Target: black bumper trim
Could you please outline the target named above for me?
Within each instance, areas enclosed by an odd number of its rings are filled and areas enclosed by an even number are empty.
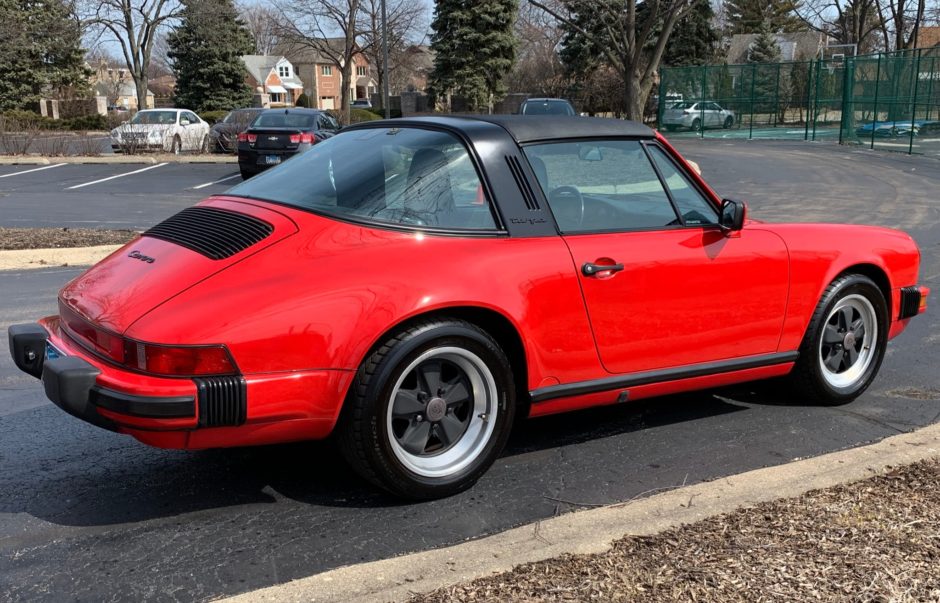
[[[91,403],[98,407],[129,416],[145,418],[195,418],[195,401],[193,397],[147,397],[130,395],[95,386],[91,388],[90,395]]]
[[[8,337],[10,352],[16,366],[21,370],[37,378],[41,378],[45,353],[45,347],[48,336],[46,329],[37,323],[11,325],[8,330]]]
[[[913,317],[918,314],[921,300],[921,292],[919,286],[910,286],[901,289],[900,308],[898,319],[901,320]]]

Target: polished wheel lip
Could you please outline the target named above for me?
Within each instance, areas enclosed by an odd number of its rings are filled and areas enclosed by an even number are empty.
[[[393,388],[387,405],[386,420],[387,440],[396,459],[409,471],[422,477],[431,478],[445,477],[458,473],[474,462],[482,453],[490,441],[495,428],[498,410],[498,389],[492,372],[480,357],[466,349],[454,346],[441,346],[425,351],[412,361],[399,375]],[[428,454],[415,454],[405,449],[396,436],[392,425],[396,399],[403,383],[410,373],[429,360],[444,360],[456,365],[464,374],[469,382],[472,406],[468,422],[459,438],[442,451]]]
[[[853,294],[841,298],[829,313],[823,324],[823,333],[820,339],[817,354],[820,371],[827,384],[835,389],[845,389],[857,385],[865,376],[874,358],[879,336],[877,315],[873,305],[867,297],[859,294]],[[852,349],[856,355],[852,358]]]

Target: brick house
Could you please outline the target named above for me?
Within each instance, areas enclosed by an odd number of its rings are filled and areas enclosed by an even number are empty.
[[[136,87],[132,78],[125,66],[110,65],[105,61],[100,61],[96,66],[92,67],[92,73],[90,79],[93,95],[105,97],[109,108],[119,107],[134,111],[138,109],[138,103]],[[148,88],[146,100],[146,109],[154,108],[154,93]]]
[[[293,64],[284,56],[276,55],[245,55],[241,57],[247,72],[246,81],[252,89],[263,88],[263,92],[269,95],[271,107],[290,107],[296,104],[297,99],[304,90],[304,85]]]
[[[304,90],[311,102],[313,108],[326,109],[339,109],[341,101],[341,70],[334,62],[318,50],[306,45],[292,44],[279,49],[296,68],[298,76],[304,81]],[[372,76],[372,69],[367,58],[361,53],[354,57],[354,66],[349,87],[351,100],[370,98],[377,90],[377,85]],[[338,53],[345,42],[342,38],[330,38],[325,42]]]

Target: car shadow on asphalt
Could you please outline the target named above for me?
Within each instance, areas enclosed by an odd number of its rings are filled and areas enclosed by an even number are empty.
[[[5,432],[13,437],[2,448],[21,451],[15,464],[9,454],[0,482],[0,513],[24,513],[63,526],[97,526],[150,521],[199,511],[256,505],[240,513],[264,513],[264,505],[292,501],[302,505],[327,508],[380,508],[416,505],[386,495],[355,475],[331,441],[298,443],[248,448],[206,450],[193,452],[153,449],[121,436],[78,423],[54,407],[46,406],[3,418]],[[549,454],[588,442],[601,447],[618,445],[601,440],[646,429],[693,421],[747,410],[747,406],[734,404],[710,394],[696,393],[634,402],[517,422],[500,462],[511,465],[513,460],[542,450]],[[534,464],[527,462],[499,478],[481,480],[469,493],[485,496],[499,496],[505,480],[544,483],[552,479],[556,470],[550,458]],[[52,425],[54,433],[38,434],[35,425]],[[32,424],[19,427],[11,423],[22,420]],[[40,421],[29,415],[50,413]],[[417,505],[439,505],[448,501],[434,501]],[[38,444],[55,440],[52,448]]]

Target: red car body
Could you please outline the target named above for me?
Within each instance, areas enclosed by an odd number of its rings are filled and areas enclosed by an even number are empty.
[[[912,315],[925,310],[927,289],[916,287],[920,254],[909,235],[885,228],[824,224],[769,224],[748,220],[739,231],[702,227],[567,236],[514,234],[511,210],[500,209],[505,232],[493,237],[461,236],[425,228],[386,228],[343,220],[259,199],[220,195],[203,200],[198,206],[256,218],[271,230],[262,240],[223,259],[212,259],[189,248],[145,233],[65,286],[59,295],[60,313],[39,321],[56,353],[81,359],[96,369],[90,401],[66,409],[74,414],[157,447],[194,449],[262,444],[328,437],[336,425],[356,371],[379,342],[418,317],[456,316],[489,331],[506,351],[530,417],[783,375],[792,369],[814,311],[829,283],[848,270],[869,276],[883,292],[890,311],[889,339],[904,330]],[[117,346],[132,357],[137,342],[167,347],[218,346],[208,362],[232,363],[242,386],[234,425],[200,416],[229,394],[212,397],[212,387],[231,392],[232,383],[189,375],[157,376],[116,361],[107,348]],[[519,190],[504,190],[506,175],[493,173],[503,157],[489,158],[473,127],[504,139],[502,145],[521,145],[529,131],[517,121],[440,119],[402,122],[396,127],[443,126],[460,133],[478,159],[487,194],[498,207]],[[644,140],[665,150],[718,209],[723,202],[662,137],[649,133]],[[588,276],[579,268],[586,263],[611,264],[624,261],[626,270]],[[160,417],[146,400],[177,401],[177,412]],[[905,290],[921,303],[903,313]],[[523,166],[532,190],[538,191],[528,166]],[[16,359],[23,369],[36,369],[25,357]]]

